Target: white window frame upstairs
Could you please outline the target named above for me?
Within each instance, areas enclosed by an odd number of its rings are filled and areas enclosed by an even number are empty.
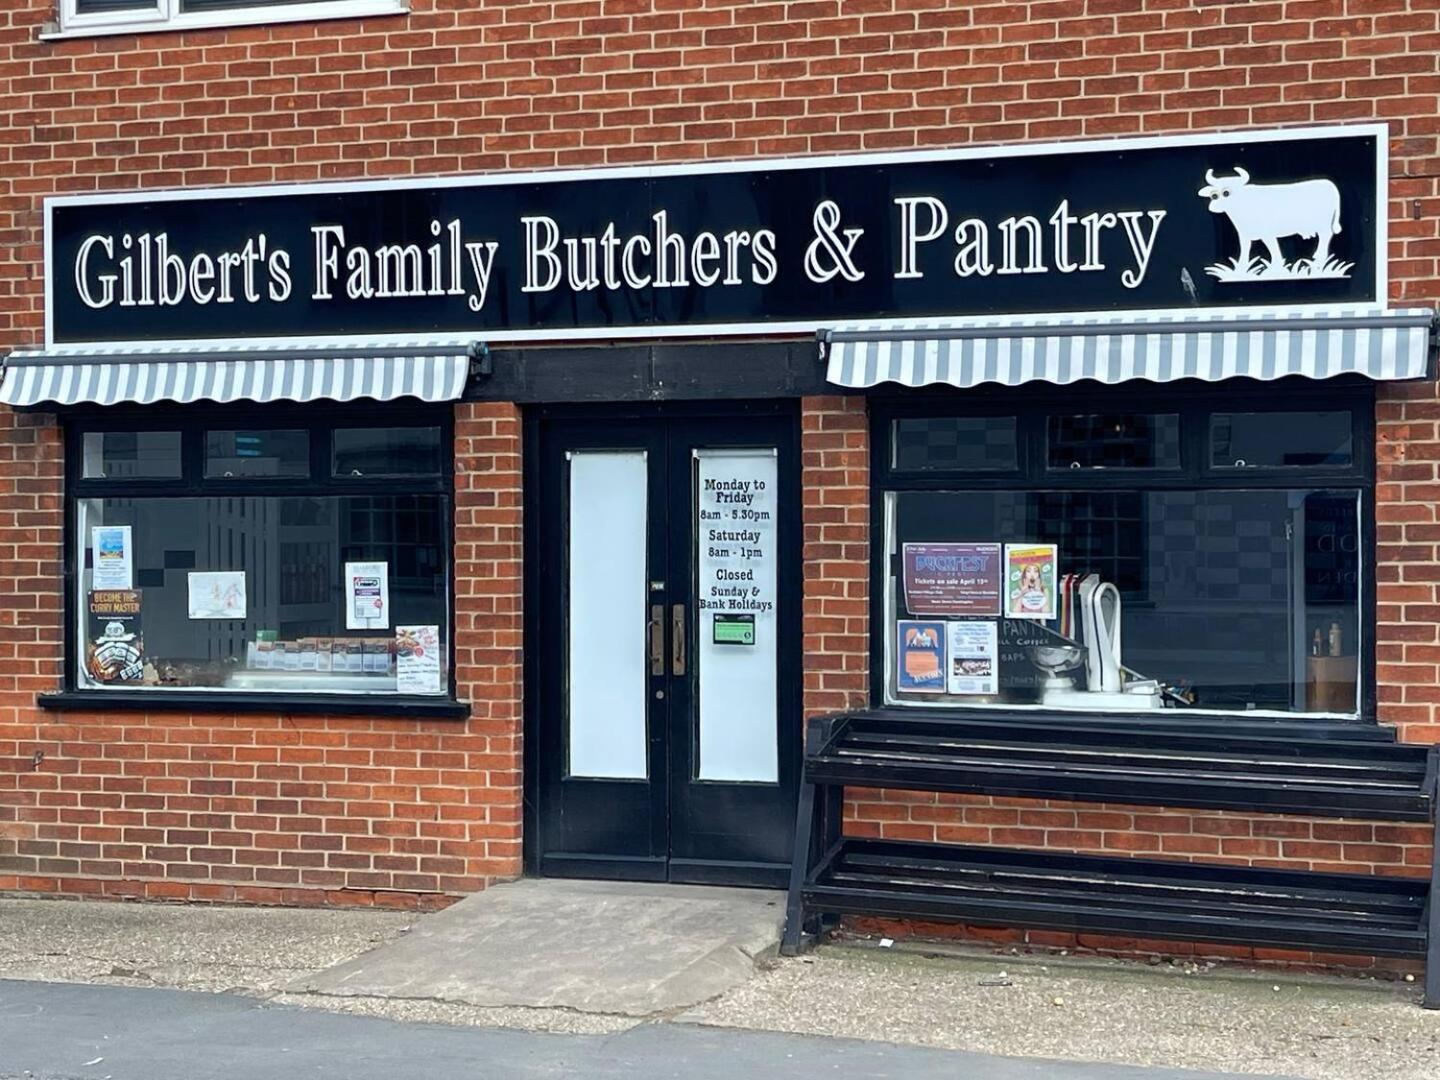
[[[40,35],[43,40],[173,30],[218,28],[404,14],[410,11],[410,0],[315,0],[311,2],[277,6],[258,4],[254,7],[191,13],[182,12],[182,0],[151,0],[148,6],[132,10],[86,13],[78,11],[79,0],[58,0],[60,21],[58,28]]]

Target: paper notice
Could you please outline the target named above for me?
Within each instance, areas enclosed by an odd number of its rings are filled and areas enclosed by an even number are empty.
[[[127,590],[133,588],[133,551],[131,526],[97,526],[92,528],[93,567],[91,587],[98,590]]]
[[[441,692],[440,638],[438,626],[430,625],[396,626],[397,693],[433,694]]]
[[[346,628],[351,630],[388,629],[390,624],[388,588],[388,562],[346,562],[345,569]]]

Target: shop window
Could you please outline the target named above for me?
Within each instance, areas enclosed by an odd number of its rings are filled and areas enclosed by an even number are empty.
[[[1351,410],[1316,410],[1312,426],[1290,424],[1285,413],[1269,428],[1240,414],[1189,407],[1172,414],[1079,414],[1038,409],[1019,417],[1020,436],[1048,446],[1045,468],[1025,470],[1019,478],[967,484],[965,474],[927,475],[911,485],[897,468],[879,471],[885,545],[880,550],[881,698],[891,705],[982,706],[1149,713],[1181,710],[1232,713],[1358,715],[1369,651],[1366,583],[1371,485],[1369,455],[1358,455]],[[1182,462],[1181,446],[1240,429],[1267,447],[1244,472],[1214,472],[1209,461]],[[1054,435],[1065,436],[1064,460],[1082,463],[1057,472]],[[1110,476],[1102,468],[1138,470]]]
[[[1018,464],[1017,424],[1014,416],[990,416],[986,417],[927,417],[901,418],[894,421],[892,466],[899,471],[955,470],[973,472],[1014,470]]]
[[[440,429],[433,427],[337,428],[333,441],[333,472],[336,477],[372,477],[422,475],[440,471],[443,452]]]
[[[398,14],[409,10],[408,0],[60,0],[60,35],[69,35],[182,29]]]
[[[179,431],[91,431],[85,433],[82,442],[82,475],[88,479],[138,480],[178,478],[181,474],[181,437]]]
[[[310,472],[309,447],[309,432],[304,430],[210,430],[205,435],[205,474],[206,478],[261,477],[285,477],[308,476]]]
[[[1310,413],[1282,412],[1214,413],[1210,425],[1210,461],[1213,468],[1314,467],[1348,467],[1353,461],[1352,417],[1348,411],[1321,411]]]
[[[1072,468],[1178,469],[1180,465],[1180,423],[1177,414],[1137,414],[1052,415],[1048,420],[1048,462],[1051,469]]]
[[[449,690],[450,563],[450,482],[437,455],[429,471],[414,470],[403,491],[362,479],[332,480],[327,462],[312,470],[309,447],[329,445],[336,427],[310,421],[262,431],[223,423],[164,433],[196,451],[179,454],[178,482],[160,488],[92,478],[88,470],[71,482],[75,529],[74,614],[79,645],[72,669],[76,689],[100,692],[190,690],[288,695],[314,693],[444,696]],[[440,441],[444,427],[431,424],[414,428]],[[88,448],[98,433],[81,430],[71,436]]]

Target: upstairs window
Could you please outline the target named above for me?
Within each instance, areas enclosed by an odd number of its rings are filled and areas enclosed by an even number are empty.
[[[350,18],[403,13],[409,11],[409,0],[60,0],[61,36],[218,27],[339,18]]]

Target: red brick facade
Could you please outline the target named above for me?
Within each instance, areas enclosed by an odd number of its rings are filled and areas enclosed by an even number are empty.
[[[869,698],[869,443],[864,398],[825,397],[803,399],[801,422],[804,588],[804,714],[811,716],[863,706]]]
[[[265,903],[431,905],[520,873],[521,739],[521,486],[519,411],[508,405],[460,405],[456,423],[455,635],[458,695],[472,704],[466,722],[344,717],[47,712],[34,706],[36,693],[57,689],[61,674],[60,447],[56,425],[48,419],[1,412],[0,471],[10,488],[0,499],[0,546],[14,585],[0,611],[5,631],[0,666],[0,891]]]
[[[410,16],[40,42],[36,32],[54,16],[54,0],[15,0],[0,20],[0,347],[37,343],[42,335],[42,196],[154,186],[259,183],[888,149],[1381,119],[1391,124],[1390,282],[1394,302],[1435,303],[1440,293],[1440,5],[1432,0],[1089,0],[807,0],[788,4],[742,0],[413,0]],[[273,902],[431,902],[520,872],[521,756],[520,422],[512,405],[463,405],[456,421],[456,650],[461,697],[473,703],[468,722],[325,717],[44,713],[34,699],[61,681],[62,446],[51,419],[0,414],[0,889]],[[876,834],[1419,874],[1432,846],[1427,828],[909,794],[852,792],[852,828]],[[1428,384],[1381,388],[1379,416],[1379,717],[1416,741],[1440,740],[1440,474],[1440,394]],[[861,398],[806,398],[802,412],[807,714],[865,702],[868,688],[869,436]]]

